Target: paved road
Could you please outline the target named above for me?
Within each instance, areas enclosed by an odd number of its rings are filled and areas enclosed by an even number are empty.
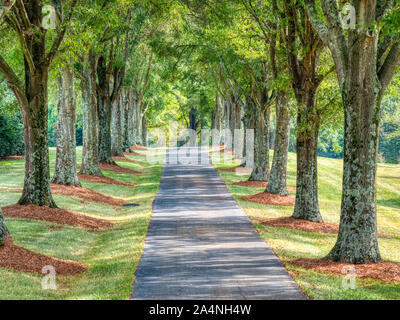
[[[154,203],[153,217],[149,227],[145,248],[136,275],[132,299],[158,299],[163,300],[182,299],[305,299],[305,297],[276,257],[260,237],[245,214],[235,202],[209,161],[207,154],[203,153],[203,161],[208,159],[207,164],[192,164],[187,162],[197,162],[198,156],[192,154],[201,149],[187,149],[193,153],[180,159],[185,164],[173,164],[178,149],[170,148],[167,154],[167,161],[164,168],[159,192]]]

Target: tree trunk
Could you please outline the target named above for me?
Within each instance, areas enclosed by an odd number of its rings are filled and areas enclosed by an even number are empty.
[[[19,204],[24,205],[32,204],[42,206],[57,207],[52,197],[50,187],[49,151],[48,146],[48,103],[47,96],[48,74],[48,69],[44,67],[37,67],[35,73],[32,75],[25,61],[25,69],[26,83],[26,95],[28,99],[28,105],[21,107],[24,125],[25,145],[25,176],[23,192],[21,199],[19,200]]]
[[[1,207],[0,209],[0,247],[3,246],[6,238],[9,233],[9,232],[6,226],[3,215],[2,214]]]
[[[290,123],[290,117],[288,99],[287,93],[281,92],[277,100],[276,109],[276,130],[273,161],[268,184],[266,191],[267,193],[278,194],[282,196],[288,196],[286,177],[287,171],[288,149],[289,145]]]
[[[129,100],[129,96],[127,92],[123,92],[122,97],[121,118],[122,140],[122,144],[123,152],[131,152],[130,146],[131,148],[130,139],[129,122],[132,122],[131,113],[130,103]]]
[[[98,148],[99,142],[98,133],[99,135],[99,127],[97,103],[96,90],[96,61],[92,51],[86,58],[82,66],[82,79],[81,84],[83,107],[83,144],[81,173],[84,174],[99,176],[103,176],[99,164]]]
[[[373,88],[364,86],[362,90],[349,87],[344,100],[345,112],[345,136],[343,182],[342,199],[340,226],[337,242],[328,257],[338,261],[357,264],[378,262],[381,258],[378,245],[376,203],[376,174],[380,115],[378,97],[373,93],[380,92]],[[354,117],[355,113],[360,116]]]
[[[112,132],[113,136],[112,143],[112,156],[123,156],[123,144],[122,133],[123,135],[121,117],[123,112],[121,110],[123,106],[122,101],[122,97],[118,97],[113,104],[112,115]]]
[[[62,67],[59,79],[59,89],[57,142],[56,164],[55,171],[52,182],[56,184],[71,186],[81,186],[77,175],[76,154],[76,130],[75,126],[76,122],[76,108],[74,86],[74,79],[70,64],[66,66]]]
[[[144,115],[143,114],[142,123],[142,145],[146,147],[148,146],[147,139],[147,122]]]
[[[142,131],[143,123],[142,125],[141,106],[137,103],[136,99],[134,99],[133,104],[133,129],[134,145],[141,144],[143,144],[142,137]]]
[[[317,150],[319,130],[319,122],[314,105],[309,108],[299,106],[297,124],[297,178],[296,201],[293,217],[297,219],[302,219],[315,222],[323,222],[319,209],[318,196],[318,183],[317,160]]]
[[[270,111],[269,107],[262,111],[258,106],[253,106],[254,118],[255,141],[254,142],[254,166],[249,181],[268,181],[269,163],[269,131]]]
[[[112,107],[109,97],[98,94],[97,98],[98,102],[97,104],[98,108],[99,124],[99,143],[98,147],[99,153],[99,159],[100,163],[114,164],[116,163],[112,160],[111,143],[111,129]]]

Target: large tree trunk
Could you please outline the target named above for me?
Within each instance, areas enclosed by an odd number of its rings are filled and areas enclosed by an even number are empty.
[[[290,120],[290,112],[287,93],[281,92],[277,100],[276,107],[276,132],[274,146],[274,152],[273,161],[268,184],[266,191],[267,193],[278,194],[282,196],[288,196],[286,176],[287,174],[288,146],[289,148]]]
[[[254,133],[255,137],[254,146],[254,166],[249,181],[268,181],[269,163],[269,136],[270,108],[268,107],[263,110],[256,106],[253,106],[254,118]]]
[[[130,133],[130,128],[129,123],[133,121],[132,118],[133,114],[131,111],[132,109],[129,100],[129,96],[127,92],[123,92],[122,97],[121,118],[122,141],[122,143],[123,152],[131,152]]]
[[[297,178],[296,201],[293,216],[294,218],[307,220],[315,222],[323,222],[322,217],[320,213],[318,199],[318,183],[317,160],[317,150],[319,130],[319,123],[317,114],[314,106],[309,107],[303,106],[304,107],[299,106],[297,124],[297,142],[296,146],[297,152]]]
[[[358,87],[359,83],[351,83],[344,98],[345,114],[345,136],[343,182],[340,227],[337,242],[328,256],[332,259],[349,263],[365,263],[378,262],[381,258],[378,245],[376,203],[376,178],[380,112],[380,108],[377,95],[379,88],[373,84],[374,80],[369,76],[361,79],[367,79],[369,86]],[[360,115],[355,118],[355,114]]]
[[[100,163],[114,164],[116,163],[112,160],[111,143],[111,129],[112,107],[109,97],[103,96],[98,94],[97,98],[98,102],[97,104],[98,108],[99,124],[99,143],[98,147],[99,151],[99,159]]]
[[[133,131],[134,145],[141,144],[143,144],[142,137],[142,129],[143,125],[142,122],[141,107],[139,103],[138,104],[136,100],[134,97],[133,104]]]
[[[74,79],[70,64],[62,67],[59,79],[59,89],[57,142],[56,164],[55,171],[52,182],[56,184],[71,186],[81,186],[77,175],[76,154],[76,130],[75,126],[76,122],[76,108],[74,86]]]
[[[9,233],[5,223],[4,218],[2,214],[1,207],[0,210],[0,247],[3,246],[6,238]]]
[[[57,207],[52,197],[50,187],[49,151],[48,146],[48,102],[47,98],[48,70],[45,66],[39,68],[40,64],[38,61],[35,73],[32,75],[25,61],[26,91],[26,96],[28,100],[28,104],[22,107],[22,112],[24,125],[25,143],[25,176],[23,192],[21,199],[19,200],[19,204],[24,205],[32,204],[42,206]],[[43,57],[35,56],[36,60]],[[45,51],[41,52],[44,56]]]
[[[121,99],[121,97],[118,97],[113,104],[112,115],[112,132],[113,136],[112,137],[112,156],[123,156],[123,138],[122,123],[121,119],[123,111],[121,110],[123,106]]]
[[[99,142],[98,133],[99,135],[99,127],[97,103],[96,90],[96,60],[92,52],[86,57],[86,58],[82,66],[82,74],[83,78],[81,84],[83,107],[83,144],[81,173],[84,174],[99,176],[103,176],[99,164],[98,148]]]
[[[147,121],[144,115],[143,114],[142,123],[142,145],[146,147],[148,146],[147,137]]]

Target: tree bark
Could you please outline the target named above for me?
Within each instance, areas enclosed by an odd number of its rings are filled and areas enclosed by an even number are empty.
[[[132,109],[130,107],[129,96],[128,94],[125,90],[122,95],[121,121],[122,135],[122,144],[123,152],[131,152],[130,133],[130,128],[129,123],[133,121],[132,118],[133,114],[131,112]]]
[[[86,57],[82,67],[82,75],[81,84],[83,107],[83,144],[81,173],[84,174],[99,176],[103,176],[99,164],[98,148],[99,142],[99,127],[96,92],[96,60],[92,51]]]
[[[81,186],[77,175],[76,154],[76,108],[73,71],[71,69],[71,65],[68,64],[61,68],[61,73],[59,79],[59,92],[57,134],[57,147],[55,172],[51,183],[70,186]]]
[[[259,107],[253,105],[254,121],[254,133],[255,137],[254,146],[254,166],[249,181],[268,181],[269,163],[269,133],[270,111],[270,107],[265,107],[264,111]]]
[[[9,233],[9,232],[6,226],[3,215],[2,214],[1,207],[0,209],[0,247],[3,246],[6,238]]]
[[[318,138],[319,132],[319,123],[313,120],[318,117],[311,111],[306,111],[306,107],[299,109],[297,125],[297,140],[296,144],[297,152],[297,178],[296,201],[293,216],[294,218],[307,220],[315,222],[323,222],[322,217],[319,210],[318,193],[317,151]]]
[[[146,147],[148,146],[147,139],[147,121],[144,115],[143,114],[142,123],[142,145]]]
[[[268,184],[266,191],[267,193],[278,194],[282,196],[288,196],[287,185],[287,166],[289,142],[290,126],[290,117],[288,100],[288,96],[286,92],[280,92],[280,93],[277,99],[276,108],[276,130],[273,161]]]
[[[134,145],[141,144],[143,145],[142,136],[142,131],[143,123],[142,125],[141,106],[137,102],[135,98],[133,101],[133,131]]]
[[[377,262],[381,259],[378,245],[376,203],[376,178],[380,112],[380,104],[377,94],[379,90],[378,86],[374,89],[369,86],[364,86],[364,90],[360,90],[358,81],[350,83],[344,97],[345,115],[345,136],[343,182],[340,227],[337,242],[328,257],[338,261],[343,261],[354,264]],[[360,74],[368,77],[359,77],[362,83],[364,78],[369,82],[374,82],[365,69]],[[353,117],[356,113],[359,117]]]
[[[123,124],[122,118],[121,118],[123,114],[122,109],[123,105],[121,101],[122,97],[118,97],[113,104],[112,115],[112,156],[123,156],[123,141],[122,136],[123,138],[122,122]]]
[[[25,176],[23,192],[22,196],[18,203],[22,205],[27,205],[32,204],[42,206],[57,207],[51,194],[50,185],[49,151],[48,148],[48,101],[47,97],[48,71],[47,67],[37,67],[34,73],[31,72],[25,61],[25,68],[26,82],[26,96],[28,99],[28,104],[22,107],[22,113],[24,125],[25,145]],[[42,55],[46,54],[43,46],[43,51],[37,48]],[[43,58],[39,55],[35,59]],[[36,46],[41,47],[36,42]],[[41,64],[35,63],[39,66]]]

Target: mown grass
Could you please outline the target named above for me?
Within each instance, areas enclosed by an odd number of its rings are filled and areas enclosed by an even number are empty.
[[[335,243],[336,235],[308,232],[279,227],[270,227],[258,224],[257,221],[264,219],[291,216],[294,207],[284,207],[263,205],[239,200],[241,196],[260,192],[264,190],[231,185],[231,183],[246,180],[249,175],[241,176],[234,173],[225,171],[219,171],[220,176],[224,180],[233,196],[249,217],[262,238],[269,244],[302,289],[311,299],[400,299],[400,283],[387,283],[375,280],[365,280],[357,279],[356,289],[343,289],[342,280],[344,276],[330,275],[291,266],[288,261],[298,258],[321,258],[326,256]],[[378,167],[378,197],[377,201],[378,215],[378,232],[388,234],[392,238],[379,238],[379,245],[383,259],[400,263],[400,166],[383,164]],[[325,222],[339,223],[342,176],[342,160],[319,158],[319,198],[322,216]],[[290,154],[288,165],[288,185],[296,186],[296,154]],[[237,165],[239,163],[225,164],[218,159],[216,154],[212,154],[216,168],[221,168]],[[290,192],[293,196],[296,192]]]
[[[53,230],[48,227],[56,225],[46,222],[17,219],[6,219],[6,222],[16,244],[36,252],[60,258],[78,261],[88,266],[88,271],[81,275],[69,277],[57,277],[57,290],[42,290],[41,284],[42,276],[33,274],[4,269],[0,269],[0,299],[125,299],[129,298],[134,280],[134,273],[138,264],[144,244],[148,224],[151,218],[152,204],[157,192],[161,176],[162,164],[138,164],[127,162],[117,162],[122,166],[142,172],[141,176],[114,172],[103,172],[106,176],[116,179],[136,184],[136,187],[128,187],[86,182],[82,182],[83,186],[107,195],[123,199],[130,203],[139,203],[140,207],[130,207],[118,208],[111,206],[82,200],[71,197],[55,195],[55,201],[60,208],[72,210],[93,217],[104,219],[119,223],[111,229],[104,231],[90,231],[79,228],[64,226],[59,230]],[[24,171],[24,160],[0,162],[0,207],[16,203],[20,195],[9,191],[23,187]],[[50,165],[53,173],[55,162],[55,149],[51,148],[50,153]],[[81,148],[78,148],[78,163],[81,163]],[[143,157],[129,157],[136,160],[145,161]],[[160,155],[165,152],[159,149]]]

